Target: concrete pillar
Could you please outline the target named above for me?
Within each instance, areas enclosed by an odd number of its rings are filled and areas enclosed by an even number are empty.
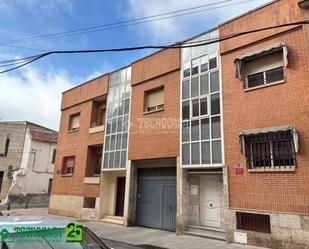
[[[176,159],[176,202],[177,206],[176,213],[176,234],[178,235],[182,233],[183,229],[183,221],[182,217],[183,213],[183,207],[182,203],[183,197],[183,170],[181,167],[180,163],[180,159],[178,156]]]
[[[123,226],[129,226],[130,222],[129,223],[130,217],[130,207],[131,209],[130,202],[130,193],[132,192],[131,189],[131,181],[134,181],[134,179],[132,179],[132,162],[130,161],[127,162],[126,179],[125,191],[124,206],[124,207]]]

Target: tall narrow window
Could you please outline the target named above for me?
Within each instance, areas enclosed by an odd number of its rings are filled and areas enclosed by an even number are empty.
[[[218,44],[213,44],[216,46],[205,46],[192,49],[185,62],[182,57],[182,69],[183,75],[181,83],[181,88],[182,92],[181,97],[181,133],[181,162],[184,167],[195,167],[197,166],[206,167],[213,165],[220,165],[223,163],[222,152],[222,138],[221,123],[222,119],[220,109],[220,98],[221,94],[220,79],[220,62],[218,50]],[[190,67],[191,70],[186,70]],[[271,75],[268,77],[275,77]]]
[[[7,157],[9,148],[10,140],[10,134],[7,134],[6,142],[5,145],[4,156]]]
[[[51,163],[54,164],[55,163],[56,155],[56,149],[53,149],[53,151]]]

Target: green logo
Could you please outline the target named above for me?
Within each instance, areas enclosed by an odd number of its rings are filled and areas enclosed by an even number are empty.
[[[0,233],[0,235],[4,241],[5,240],[8,239],[9,235],[9,233],[7,229],[2,229]]]
[[[69,242],[81,242],[83,239],[83,228],[81,224],[70,223],[66,225],[65,233],[66,241]]]

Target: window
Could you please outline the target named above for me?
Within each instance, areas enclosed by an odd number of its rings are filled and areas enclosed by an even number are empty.
[[[283,168],[295,166],[296,164],[296,155],[293,141],[293,137],[290,131],[280,132],[261,134],[255,135],[245,136],[245,153],[247,161],[248,168],[276,167]]]
[[[7,157],[9,148],[10,140],[10,134],[8,134],[2,138],[6,138],[4,140],[0,139],[2,140],[2,144],[0,144],[0,148],[1,154],[0,152],[0,157]]]
[[[52,158],[51,163],[54,164],[55,163],[56,155],[56,149],[53,149]]]
[[[109,80],[109,91],[107,103],[108,108],[107,109],[106,130],[105,143],[102,147],[102,149],[104,145],[104,151],[99,153],[104,154],[103,155],[103,169],[126,168],[127,155],[128,139],[128,131],[130,116],[129,118],[129,113],[131,90],[131,85],[130,81],[131,73],[131,67],[129,67],[124,69],[117,71],[111,74]],[[101,169],[101,165],[99,168],[99,163],[97,163],[96,171],[98,174]],[[97,150],[97,159],[98,157],[99,152]],[[101,163],[101,159],[96,160]]]
[[[237,229],[240,229],[252,231],[267,233],[271,233],[270,218],[270,216],[268,215],[252,213],[236,212],[236,223]]]
[[[164,87],[161,87],[156,89],[150,90],[145,92],[145,112],[151,112],[161,110],[165,109],[164,108]]]
[[[181,83],[182,95],[182,99],[181,103],[182,107],[182,125],[181,129],[182,133],[181,143],[182,142],[181,150],[182,165],[187,166],[222,165],[222,144],[220,102],[220,80],[218,60],[218,52],[212,52],[206,54],[207,50],[201,57],[201,50],[190,61],[183,63],[183,79]]]
[[[283,64],[284,66],[283,57],[282,51],[283,50],[279,51],[255,58],[247,60],[244,64],[244,69],[246,84],[246,88],[250,88],[263,85],[280,81],[284,80],[284,73]]]
[[[48,188],[48,194],[51,194],[52,190],[52,186],[53,180],[52,178],[49,179]]]
[[[95,207],[96,202],[96,198],[90,197],[84,197],[83,209],[84,208],[89,208],[94,209]]]
[[[62,171],[62,175],[72,175],[74,174],[75,160],[75,156],[70,156],[68,157],[64,157],[63,160]]]
[[[80,122],[80,113],[75,114],[71,115],[70,114],[69,127],[69,131],[77,131],[79,130]]]

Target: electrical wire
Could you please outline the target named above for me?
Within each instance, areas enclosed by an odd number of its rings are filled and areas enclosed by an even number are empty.
[[[138,22],[135,21],[143,20],[156,17],[163,16],[195,9],[203,8],[214,5],[232,1],[233,0],[224,0],[217,2],[213,3],[179,10],[154,15],[145,17],[132,19],[130,20],[113,23],[85,28],[68,31],[50,34],[42,35],[19,39],[8,41],[12,43],[32,41],[47,39],[52,39],[65,37],[70,36],[74,36],[83,34],[88,33],[101,31],[121,28],[136,25],[148,23],[178,17],[194,14],[202,12],[209,11],[226,7],[230,6],[237,5],[253,1],[255,0],[247,0],[220,6],[212,8],[204,9],[196,11],[192,11],[176,15],[166,16],[168,17],[159,18]],[[44,52],[44,50],[27,47],[12,45],[4,44],[0,44],[0,46],[25,49],[30,50]],[[123,23],[124,25],[118,25]],[[124,23],[129,23],[125,24]]]
[[[138,50],[151,49],[171,49],[188,48],[201,46],[208,45],[214,43],[220,42],[248,34],[279,28],[285,27],[292,26],[304,25],[309,24],[309,20],[305,20],[303,21],[295,22],[272,26],[236,33],[219,38],[210,40],[205,40],[208,42],[201,41],[203,42],[197,41],[199,43],[186,45],[186,43],[182,44],[181,42],[169,45],[151,45],[132,47],[115,48],[107,49],[85,50],[65,50],[51,51],[33,56],[30,60],[22,64],[0,72],[1,74],[17,69],[35,61],[47,56],[54,54],[66,54],[89,53],[95,53],[114,52],[118,52]]]
[[[170,15],[170,16],[163,18],[165,19],[170,18],[176,17],[179,15],[172,15],[170,14],[174,14],[176,13],[187,12],[185,15],[196,13],[197,12],[190,12],[193,10],[199,9],[219,4],[232,1],[233,0],[224,0],[216,2],[215,2],[198,6],[167,12],[148,16],[144,17],[136,18],[129,20],[111,23],[100,25],[87,27],[85,28],[75,29],[67,31],[55,33],[42,35],[38,35],[30,37],[12,40],[8,42],[14,42],[31,41],[41,39],[52,38],[56,38],[65,36],[70,35],[82,34],[90,32],[95,32],[103,30],[108,27],[111,28],[115,28],[112,26],[116,26],[116,28],[122,27],[126,27],[126,25],[124,26],[118,26],[120,25],[128,23],[140,21],[148,19],[155,18],[158,18],[154,20],[147,21],[149,22],[152,21],[164,20],[162,19],[158,19],[159,18],[156,17],[160,17]],[[202,11],[206,11],[210,9],[206,9],[204,10],[199,10]],[[145,23],[143,22],[138,22],[140,23],[136,23],[136,24]],[[133,23],[129,25],[135,25],[135,23]],[[251,0],[249,1],[253,1],[255,0]],[[233,3],[236,4],[238,3]],[[219,8],[221,7],[220,5]],[[221,6],[224,7],[226,6]]]

